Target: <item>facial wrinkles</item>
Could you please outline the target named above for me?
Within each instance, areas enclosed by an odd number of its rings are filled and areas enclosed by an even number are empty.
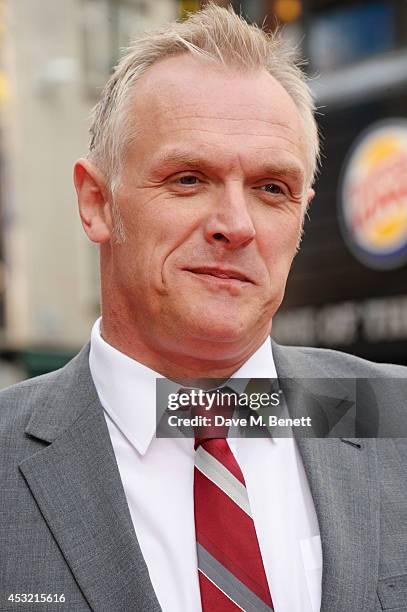
[[[167,177],[182,172],[191,173],[202,172],[208,176],[213,188],[219,189],[225,189],[229,183],[233,182],[241,192],[235,192],[239,199],[248,196],[243,191],[246,187],[250,189],[254,181],[261,180],[274,180],[285,182],[289,195],[288,199],[297,206],[301,205],[303,194],[304,178],[301,166],[295,156],[290,149],[266,147],[267,155],[255,155],[264,149],[252,145],[253,155],[246,156],[246,153],[236,154],[233,145],[228,149],[221,143],[212,142],[199,146],[199,153],[194,156],[193,152],[190,159],[187,152],[179,154],[179,158],[191,161],[191,166],[181,161],[177,161],[177,151],[183,151],[171,148],[156,159],[145,176],[138,175],[138,180],[132,184],[138,189],[145,189],[150,193],[144,201],[150,205],[162,198],[179,198],[179,192],[172,193],[168,186]],[[214,159],[222,162],[211,165]],[[283,150],[287,153],[284,157],[280,157]],[[212,197],[219,197],[213,190]],[[172,152],[176,161],[172,162]],[[279,156],[277,164],[275,155]],[[192,151],[190,147],[184,151]]]
[[[303,169],[296,155],[292,153],[291,149],[279,146],[258,147],[254,145],[246,149],[245,153],[234,154],[233,147],[229,151],[220,143],[200,144],[198,157],[192,153],[190,159],[186,153],[187,162],[177,161],[177,155],[172,162],[171,154],[160,156],[142,172],[138,173],[131,178],[131,189],[143,190],[146,195],[145,202],[151,205],[164,196],[168,198],[178,198],[180,193],[171,191],[170,186],[171,177],[180,173],[202,173],[208,177],[213,188],[225,185],[230,181],[239,182],[242,188],[252,188],[254,183],[258,181],[276,180],[285,183],[289,194],[289,199],[298,204],[303,199],[304,179]],[[222,160],[222,164],[212,162],[217,159]],[[131,201],[131,192],[126,200]]]
[[[144,142],[157,142],[155,149],[163,148],[163,143],[186,142],[200,150],[207,149],[210,158],[224,161],[232,151],[242,151],[242,156],[246,153],[267,152],[262,158],[267,157],[271,160],[291,157],[304,169],[304,156],[298,131],[300,127],[298,117],[290,115],[294,128],[281,118],[281,107],[272,111],[275,117],[263,116],[253,118],[253,114],[259,110],[252,105],[240,105],[238,116],[229,116],[227,109],[215,110],[206,107],[201,111],[193,104],[174,105],[172,95],[156,98],[157,105],[151,105],[149,109],[150,120],[146,123],[143,138]],[[159,182],[151,181],[149,174],[150,168],[145,167],[143,173],[139,172],[131,178],[134,187],[153,187]],[[139,163],[153,157],[151,147],[138,156],[137,165],[141,169]],[[292,200],[298,203],[303,197],[302,189],[297,188],[291,191]],[[152,193],[150,201],[154,201],[161,195],[157,189],[156,194]],[[256,155],[250,155],[250,163]],[[233,145],[229,139],[235,139]],[[221,172],[225,175],[224,167]]]
[[[176,131],[182,136],[199,128],[202,134],[221,133],[226,137],[236,136],[265,138],[280,137],[279,146],[284,142],[284,150],[291,148],[305,163],[309,156],[303,122],[295,103],[283,87],[263,69],[253,72],[241,72],[218,66],[208,66],[200,60],[186,54],[181,57],[164,60],[156,65],[140,81],[137,95],[134,99],[136,115],[143,117],[143,128],[149,128],[149,138],[158,139],[157,131],[166,136],[171,131]],[[148,107],[143,106],[143,100],[149,98]],[[196,79],[198,67],[201,77]],[[264,148],[269,144],[264,141]]]
[[[257,113],[254,108],[251,113],[247,115],[243,114],[239,117],[232,117],[228,115],[222,116],[218,114],[214,115],[209,114],[201,115],[194,114],[190,115],[183,113],[182,115],[175,113],[168,114],[163,122],[165,126],[170,120],[177,125],[183,121],[189,126],[195,122],[199,126],[206,123],[212,123],[222,127],[230,124],[229,130],[235,130],[240,123],[242,128],[242,133],[248,133],[252,130],[254,135],[262,136],[267,128],[278,129],[284,131],[289,130],[298,138],[296,129],[284,122],[280,122],[276,120],[269,119],[253,118],[253,114]]]
[[[283,138],[292,144],[295,148],[299,147],[299,142],[298,133],[290,125],[269,120],[255,119],[247,117],[236,118],[226,117],[219,117],[178,115],[174,115],[161,122],[162,126],[162,133],[165,135],[174,131],[198,131],[218,134],[228,136],[240,136],[262,138],[278,137]]]
[[[294,146],[300,145],[300,141],[305,140],[301,136],[304,130],[297,108],[287,94],[287,99],[285,105],[274,99],[268,103],[264,102],[265,113],[259,105],[240,103],[236,105],[231,104],[219,110],[219,99],[214,100],[212,105],[205,95],[206,102],[205,108],[200,110],[196,103],[183,102],[181,109],[178,104],[174,104],[171,95],[164,101],[161,96],[157,101],[158,105],[154,114],[158,120],[164,118],[164,125],[173,122],[176,126],[185,121],[187,127],[196,122],[198,126],[214,122],[215,129],[226,128],[228,134],[235,133],[251,134],[261,136],[270,128],[278,133],[283,133],[288,140],[291,133],[290,140]],[[242,132],[236,132],[236,126],[241,122]],[[284,119],[290,117],[290,122]]]
[[[281,152],[288,153],[296,156],[305,168],[307,156],[303,125],[297,109],[287,94],[284,102],[273,97],[262,105],[251,103],[224,101],[225,94],[219,98],[215,85],[211,88],[214,92],[214,104],[210,103],[211,87],[203,99],[199,91],[200,83],[189,97],[184,94],[180,104],[180,90],[186,87],[188,83],[165,83],[166,79],[164,74],[165,96],[161,88],[149,89],[150,103],[143,113],[144,121],[139,141],[155,143],[159,146],[166,141],[193,138],[193,143],[197,148],[209,144],[218,150],[215,155],[224,154],[221,150],[225,139],[236,138],[238,143],[242,139],[245,151],[269,151],[271,157]],[[138,161],[143,163],[143,159],[152,155],[151,146]],[[222,90],[228,94],[228,80],[222,82]],[[187,101],[192,95],[192,101]],[[142,101],[140,96],[136,101]]]
[[[220,122],[208,122],[203,124],[198,121],[190,121],[180,118],[179,122],[172,119],[157,126],[152,137],[156,137],[160,142],[160,148],[165,152],[166,146],[170,148],[172,143],[177,143],[181,149],[183,144],[203,147],[228,148],[234,152],[245,151],[249,149],[262,151],[273,148],[273,155],[278,154],[279,150],[285,151],[297,156],[300,164],[302,165],[302,152],[300,144],[294,130],[287,126],[265,133],[265,129],[249,131],[247,125],[240,119],[241,129],[237,129],[236,125],[231,125],[228,119]],[[230,142],[231,137],[235,139],[234,144]],[[188,139],[191,134],[193,139]],[[275,147],[271,144],[275,141]],[[270,121],[270,126],[274,125]]]
[[[267,152],[270,161],[280,158],[282,153],[296,158],[296,162],[305,172],[304,163],[304,154],[299,140],[294,130],[288,126],[276,125],[272,122],[268,122],[270,129],[270,133],[265,133],[265,129],[260,125],[258,129],[249,129],[244,121],[240,120],[241,129],[237,129],[236,122],[225,119],[221,121],[207,122],[202,125],[197,121],[188,119],[180,116],[179,121],[171,120],[163,125],[157,127],[163,142],[189,142],[200,150],[204,148],[215,149],[210,155],[215,157],[229,155],[231,151],[243,152]],[[253,128],[257,125],[256,121],[252,120]],[[234,139],[233,144],[229,139]]]
[[[216,138],[206,143],[218,149],[222,148],[223,144],[220,140],[224,137],[240,139],[239,138],[245,139],[244,150],[273,150],[274,155],[280,151],[293,154],[299,159],[302,157],[300,145],[297,145],[288,135],[282,134],[265,134],[259,135],[255,133],[251,133],[246,130],[238,131],[230,131],[220,134],[216,128],[212,129],[208,128],[188,126],[184,128],[180,127],[167,131],[166,135],[172,135],[176,138],[176,134],[182,135],[189,134],[196,137],[196,141],[200,135],[215,136]],[[262,139],[263,143],[261,145],[259,142],[253,143],[249,141],[252,136],[257,140]],[[204,143],[196,142],[196,146]]]

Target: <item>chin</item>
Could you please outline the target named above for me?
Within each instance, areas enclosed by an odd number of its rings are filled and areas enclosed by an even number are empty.
[[[193,335],[209,342],[217,342],[226,343],[239,341],[243,336],[247,335],[247,327],[243,322],[233,318],[225,319],[215,317],[213,321],[208,320],[208,316],[203,319],[196,321],[188,327],[189,329],[194,331]]]

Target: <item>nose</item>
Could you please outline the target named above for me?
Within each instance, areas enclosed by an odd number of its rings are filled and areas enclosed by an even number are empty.
[[[248,209],[243,187],[238,185],[233,185],[223,190],[211,214],[206,221],[205,232],[205,239],[212,244],[218,243],[222,243],[225,248],[232,249],[249,245],[253,240],[256,233],[252,218]]]

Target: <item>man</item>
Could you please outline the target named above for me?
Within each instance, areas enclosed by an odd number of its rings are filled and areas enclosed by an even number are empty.
[[[268,37],[232,13],[212,5],[185,22],[171,25],[134,43],[113,74],[94,113],[90,154],[75,164],[75,180],[81,219],[89,239],[100,245],[102,316],[92,330],[91,344],[62,370],[8,389],[0,395],[2,447],[1,610],[14,610],[18,601],[33,602],[24,609],[120,611],[271,610],[293,612],[407,610],[407,511],[404,440],[340,439],[230,439],[200,440],[155,437],[155,379],[162,376],[189,388],[200,378],[220,379],[233,386],[233,378],[380,378],[378,405],[384,411],[389,396],[395,414],[401,414],[406,402],[394,386],[390,396],[389,379],[406,379],[406,368],[376,365],[331,351],[279,347],[269,341],[272,319],[283,298],[288,273],[299,243],[305,211],[311,199],[318,147],[311,97],[303,76],[279,37]]]

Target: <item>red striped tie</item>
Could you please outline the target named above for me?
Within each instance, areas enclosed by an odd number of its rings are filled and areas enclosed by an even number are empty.
[[[232,612],[240,609],[249,612],[269,611],[274,609],[266,578],[243,475],[225,438],[205,439],[197,438],[195,445],[196,451],[194,477],[194,500],[199,579],[203,612]]]

